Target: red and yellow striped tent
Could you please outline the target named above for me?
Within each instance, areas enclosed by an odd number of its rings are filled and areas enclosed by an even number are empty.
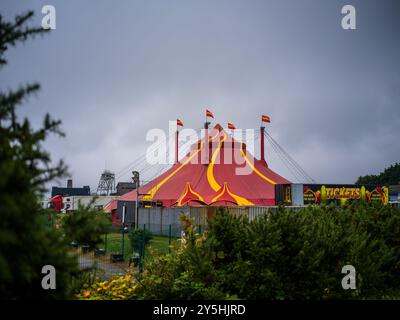
[[[266,206],[275,205],[275,184],[285,184],[290,182],[270,169],[265,161],[256,159],[246,150],[246,146],[229,135],[218,123],[213,130],[208,130],[210,134],[193,145],[187,155],[165,172],[150,182],[140,187],[139,193],[148,195],[140,196],[139,200],[160,201],[164,207],[183,206]],[[120,197],[119,200],[136,201],[136,191],[132,191]],[[207,138],[209,142],[209,147],[207,151]]]

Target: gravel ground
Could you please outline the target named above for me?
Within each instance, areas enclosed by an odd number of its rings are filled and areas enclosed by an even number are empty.
[[[104,259],[95,258],[90,254],[81,254],[78,259],[80,268],[82,269],[90,267],[97,267],[98,271],[99,271],[99,275],[102,280],[106,280],[111,278],[119,274],[125,274],[129,271],[126,263],[115,263],[109,262]]]

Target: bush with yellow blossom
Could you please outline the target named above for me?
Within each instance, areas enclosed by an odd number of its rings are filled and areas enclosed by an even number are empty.
[[[125,275],[121,275],[112,279],[106,281],[96,282],[90,286],[84,288],[78,293],[76,297],[80,300],[118,300],[135,299],[135,292],[138,286],[141,286],[136,279],[132,274],[127,274]]]

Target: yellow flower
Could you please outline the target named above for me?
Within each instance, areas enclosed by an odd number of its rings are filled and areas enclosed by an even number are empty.
[[[89,290],[85,290],[83,294],[83,297],[87,298],[88,297],[91,295],[91,291]]]

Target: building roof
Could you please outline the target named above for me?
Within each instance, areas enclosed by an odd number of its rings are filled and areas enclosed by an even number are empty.
[[[132,182],[118,182],[117,187],[116,185],[116,190],[117,190],[116,194],[120,196],[121,195],[125,194],[130,191],[134,190],[136,188],[136,184]]]
[[[51,197],[53,197],[57,195],[66,196],[83,196],[90,195],[90,187],[88,186],[83,186],[82,188],[66,187],[57,187],[53,186],[52,188]]]

